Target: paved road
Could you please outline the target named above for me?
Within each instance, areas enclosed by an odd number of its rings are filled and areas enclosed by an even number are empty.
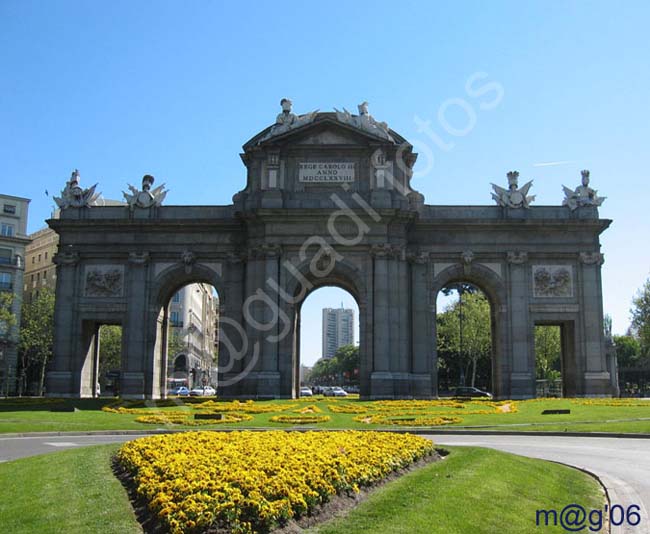
[[[627,507],[634,504],[639,506],[642,519],[638,527],[624,525],[620,528],[613,527],[612,532],[616,534],[650,534],[650,518],[647,513],[650,508],[650,439],[640,439],[520,436],[470,435],[429,435],[437,444],[448,445],[484,446],[535,458],[557,461],[583,468],[598,475],[608,489],[612,505],[618,504]],[[141,436],[140,435],[81,435],[10,437],[0,437],[0,462],[66,449],[98,444],[119,443]]]
[[[650,439],[588,438],[574,437],[503,436],[483,435],[435,435],[430,436],[437,444],[448,445],[482,446],[526,456],[560,462],[585,469],[597,475],[608,489],[612,505],[618,504],[627,507],[636,503],[641,509],[641,523],[635,527],[624,525],[618,528],[612,525],[612,533],[646,534],[650,532],[650,518],[647,513],[650,508]],[[589,532],[588,527],[581,532]],[[617,516],[614,521],[619,521]]]
[[[30,456],[48,453],[66,449],[94,445],[113,443],[121,443],[144,435],[63,435],[61,436],[40,436],[18,437],[0,437],[0,462],[4,462]]]

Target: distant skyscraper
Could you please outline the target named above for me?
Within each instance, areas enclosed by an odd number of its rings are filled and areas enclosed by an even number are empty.
[[[355,340],[354,331],[354,309],[344,309],[342,304],[341,308],[326,308],[322,310],[322,357],[327,359],[332,358],[335,354],[337,349],[342,346],[354,344]]]

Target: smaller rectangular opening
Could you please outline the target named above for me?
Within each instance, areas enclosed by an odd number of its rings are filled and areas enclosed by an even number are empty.
[[[563,379],[562,373],[563,369],[563,356],[562,327],[558,324],[542,324],[534,326],[535,369],[536,367],[536,397],[562,397],[564,394]]]

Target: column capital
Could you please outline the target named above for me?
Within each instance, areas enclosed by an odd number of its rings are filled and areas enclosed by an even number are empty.
[[[526,263],[528,260],[528,253],[523,251],[508,251],[506,255],[506,259],[508,263],[518,265]]]
[[[128,261],[130,264],[141,265],[146,265],[150,259],[150,255],[148,251],[144,251],[140,252],[130,252],[129,255]]]
[[[413,264],[422,265],[429,263],[429,253],[417,253],[413,251],[407,251],[406,255],[406,259],[409,263]]]
[[[580,252],[579,259],[582,264],[590,265],[594,264],[601,265],[604,263],[604,255],[599,252]]]
[[[56,253],[53,258],[53,262],[58,265],[75,265],[79,262],[80,258],[80,254],[76,251],[71,248],[66,247],[64,250]]]

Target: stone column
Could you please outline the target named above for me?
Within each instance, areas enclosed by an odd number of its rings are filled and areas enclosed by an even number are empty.
[[[504,389],[505,385],[497,386],[497,379],[507,380],[505,369],[510,368],[510,397],[515,398],[529,398],[535,396],[535,355],[530,350],[530,343],[535,327],[530,323],[529,310],[529,303],[531,291],[528,277],[530,266],[527,253],[519,251],[509,251],[506,257],[509,270],[510,299],[509,306],[509,313],[499,313],[499,310],[494,310],[493,316],[498,320],[502,318],[508,322],[508,330],[510,341],[511,364],[507,367],[507,361],[497,363],[504,369],[499,370],[498,376],[492,377],[496,389]],[[503,354],[494,354],[496,358],[505,359]],[[492,329],[496,335],[496,328]]]
[[[77,364],[76,341],[80,334],[79,330],[80,324],[76,314],[76,303],[78,295],[78,286],[77,282],[80,278],[79,254],[64,247],[63,251],[57,253],[53,260],[57,267],[56,293],[57,297],[55,301],[53,358],[50,364],[46,382],[46,395],[60,397],[80,397],[80,383],[79,370],[81,366]]]
[[[376,398],[393,397],[392,376],[390,372],[390,330],[389,299],[391,282],[389,278],[388,259],[390,251],[390,245],[374,245],[371,250],[374,260],[374,283],[373,292],[374,296],[373,317],[373,329],[374,333],[370,398]]]
[[[149,252],[133,252],[129,254],[128,270],[126,274],[125,290],[128,296],[126,317],[123,326],[123,350],[121,366],[120,395],[126,398],[159,398],[161,393],[161,347],[166,344],[166,321],[164,325],[161,310],[157,303],[151,303],[148,289],[149,261]],[[166,368],[163,372],[166,378]]]
[[[264,259],[264,279],[261,287],[268,300],[264,305],[262,310],[263,318],[262,323],[265,325],[272,325],[274,326],[264,332],[262,344],[262,352],[264,355],[264,359],[262,363],[262,370],[266,372],[278,372],[278,344],[277,339],[283,325],[281,320],[275,320],[279,315],[280,303],[277,291],[272,290],[269,281],[274,282],[279,285],[280,278],[279,273],[279,263],[281,255],[280,247],[267,245],[263,247]]]
[[[391,365],[394,393],[395,397],[406,398],[411,396],[411,339],[412,335],[411,318],[411,284],[409,266],[406,260],[406,249],[402,246],[395,246],[392,251],[389,270],[391,283],[390,301],[391,319]]]
[[[429,259],[427,254],[411,254],[409,257],[410,271],[411,337],[411,351],[412,395],[419,398],[437,396],[437,368],[432,365],[433,359],[433,348],[436,342],[433,336],[432,321],[433,313],[431,307],[432,292],[428,282],[428,271]]]
[[[219,296],[220,300],[219,315],[219,361],[218,396],[233,398],[240,396],[240,391],[246,378],[242,373],[244,369],[247,339],[245,331],[245,323],[242,313],[245,277],[247,265],[245,256],[238,253],[229,253],[223,274],[223,284],[220,288]]]
[[[246,279],[246,290],[244,304],[244,317],[249,346],[245,366],[252,369],[243,383],[242,393],[246,396],[254,396],[262,398],[273,398],[279,396],[280,374],[278,368],[278,355],[277,336],[279,325],[273,318],[278,312],[278,295],[265,283],[268,278],[278,281],[279,248],[272,246],[264,245],[250,251]],[[257,362],[253,366],[251,360],[256,358]]]
[[[359,371],[360,393],[362,398],[369,398],[371,394],[371,375],[373,368],[374,340],[373,316],[374,304],[374,297],[373,293],[374,281],[373,264],[374,258],[368,254],[362,260],[364,276],[365,295],[359,295],[359,307],[360,363]]]
[[[304,301],[303,295],[313,286],[306,279],[302,278],[291,268],[286,267],[293,264],[284,256],[279,259],[279,275],[278,290],[271,288],[268,294],[278,296],[279,308],[285,319],[289,321],[289,327],[284,335],[278,341],[278,367],[280,374],[280,393],[282,397],[293,397],[297,395],[299,383],[299,364],[298,358],[300,343],[300,318],[298,314],[298,309]],[[282,322],[279,326],[281,331],[285,328]],[[301,353],[301,357],[306,356]]]
[[[604,256],[598,252],[581,252],[579,256],[581,273],[580,277],[583,344],[582,350],[584,355],[584,391],[579,393],[590,396],[597,395],[611,395],[611,384],[610,375],[607,369],[604,336],[602,297],[601,266],[604,262]]]
[[[264,263],[256,248],[250,248],[247,253],[242,310],[243,325],[247,341],[247,350],[242,362],[242,367],[249,370],[244,380],[241,381],[240,394],[248,398],[257,396],[258,374],[262,368],[262,361],[264,356],[262,352],[262,336],[260,331],[256,326],[256,322],[261,322],[261,305],[256,297],[256,291],[262,286]]]

